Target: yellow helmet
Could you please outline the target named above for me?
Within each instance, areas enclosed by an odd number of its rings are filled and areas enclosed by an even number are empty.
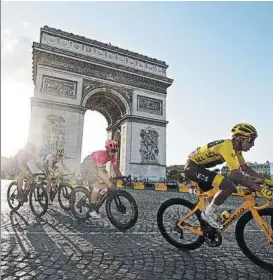
[[[233,137],[236,136],[253,137],[257,137],[258,135],[257,131],[256,130],[252,125],[244,123],[239,123],[234,126],[231,131]]]

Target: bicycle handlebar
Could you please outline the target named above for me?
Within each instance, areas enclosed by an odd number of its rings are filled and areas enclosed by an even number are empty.
[[[47,176],[43,173],[32,173],[31,175],[32,177],[43,176]]]
[[[113,180],[117,181],[120,180],[124,180],[124,179],[128,181],[132,180],[131,179],[131,175],[127,175],[129,176],[122,176],[113,178]]]

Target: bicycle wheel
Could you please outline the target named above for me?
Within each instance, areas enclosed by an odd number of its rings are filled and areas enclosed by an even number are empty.
[[[237,223],[235,230],[236,239],[239,246],[244,255],[257,265],[269,271],[273,272],[273,244],[269,244],[267,240],[266,236],[263,230],[259,226],[253,217],[251,212],[249,211],[242,216]],[[273,230],[273,208],[268,208],[259,211],[259,215],[263,217],[271,227]]]
[[[38,217],[42,217],[47,211],[48,207],[48,197],[46,189],[43,184],[35,184],[34,187],[31,188],[29,196],[29,202],[31,210],[34,215]]]
[[[106,213],[109,219],[113,226],[122,231],[125,231],[131,228],[136,224],[138,217],[138,208],[137,204],[135,200],[130,193],[127,192],[123,190],[115,190],[115,195],[109,199],[109,195],[108,197],[105,205]],[[114,214],[121,214],[120,216],[116,218]]]
[[[7,199],[9,207],[14,211],[17,211],[22,205],[23,204],[19,202],[18,197],[17,183],[18,182],[15,181],[11,182],[8,188],[7,193]],[[15,187],[13,191],[12,188],[14,187]]]
[[[58,197],[58,201],[60,206],[63,210],[68,211],[70,210],[70,204],[69,199],[70,201],[70,196],[73,190],[72,186],[68,184],[61,184],[60,188],[59,186]]]
[[[72,213],[77,219],[81,220],[85,220],[89,218],[90,217],[89,210],[89,203],[90,193],[88,189],[82,186],[77,186],[72,190],[69,201],[70,205],[70,209]]]
[[[193,250],[198,248],[204,243],[205,239],[203,235],[201,236],[195,234],[189,231],[178,228],[177,224],[181,218],[187,214],[191,210],[196,206],[189,201],[179,198],[175,198],[165,201],[159,208],[157,214],[157,223],[159,230],[162,235],[170,244],[179,249],[184,250]],[[204,227],[205,223],[201,218],[201,213],[198,209],[194,214],[187,218],[187,222],[196,227]],[[184,207],[184,213],[179,212],[178,207]],[[189,236],[188,235],[192,236],[191,240],[188,241],[184,238]],[[170,208],[174,206],[177,210],[170,211]],[[167,232],[166,226],[170,228],[170,232]],[[166,218],[166,223],[165,225],[164,218]],[[177,240],[174,239],[177,238]]]

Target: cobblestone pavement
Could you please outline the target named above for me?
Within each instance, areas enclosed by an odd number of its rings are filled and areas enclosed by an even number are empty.
[[[159,233],[156,223],[156,213],[160,204],[169,198],[178,196],[185,197],[185,194],[153,192],[149,191],[129,191],[135,198],[139,206],[139,218],[135,227],[128,232],[122,234],[110,224],[104,213],[101,220],[97,221],[91,219],[83,223],[79,223],[70,214],[63,211],[55,201],[50,207],[47,214],[39,221],[31,212],[27,203],[17,212],[10,212],[6,200],[6,186],[1,183],[1,279],[18,279],[22,280],[33,279],[37,280],[48,279],[72,279],[76,280],[85,279],[120,279],[124,280],[143,279],[183,279],[187,280],[196,279],[200,280],[205,279],[236,279],[240,280],[247,279],[273,279],[272,274],[256,266],[241,253],[234,238],[234,226],[227,232],[223,234],[223,245],[217,248],[210,248],[205,244],[200,248],[194,251],[182,252],[168,244]],[[232,198],[228,203],[230,208],[234,202]]]

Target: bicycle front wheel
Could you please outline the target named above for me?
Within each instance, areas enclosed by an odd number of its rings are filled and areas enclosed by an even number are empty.
[[[248,212],[242,216],[237,223],[235,231],[236,237],[237,242],[240,248],[244,255],[257,265],[269,271],[273,272],[273,244],[269,244],[266,236],[264,232],[257,223],[253,217],[251,212]],[[258,211],[259,215],[264,219],[273,230],[273,208],[268,208]]]
[[[109,219],[113,226],[122,231],[125,231],[131,228],[136,224],[138,217],[138,208],[137,204],[135,200],[131,194],[123,190],[115,190],[115,193],[113,197],[107,199],[105,206],[106,212]]]
[[[34,215],[38,217],[42,217],[47,212],[48,206],[48,197],[46,189],[43,184],[39,184],[32,187],[32,189],[30,191],[29,198],[29,202],[31,210]]]
[[[70,209],[70,204],[69,199],[70,201],[70,196],[73,190],[72,186],[68,184],[62,184],[59,189],[58,194],[58,198],[59,204],[62,209],[66,211],[69,211]]]
[[[159,208],[157,215],[157,223],[159,230],[162,235],[170,244],[179,249],[184,250],[193,250],[199,248],[203,244],[205,240],[203,235],[201,236],[193,233],[188,230],[183,230],[178,227],[178,222],[188,213],[193,209],[194,209],[195,205],[188,201],[180,198],[176,198],[165,201]],[[201,214],[198,209],[194,214],[188,217],[185,222],[187,222],[188,226],[197,227],[204,227],[204,222],[201,218]]]

